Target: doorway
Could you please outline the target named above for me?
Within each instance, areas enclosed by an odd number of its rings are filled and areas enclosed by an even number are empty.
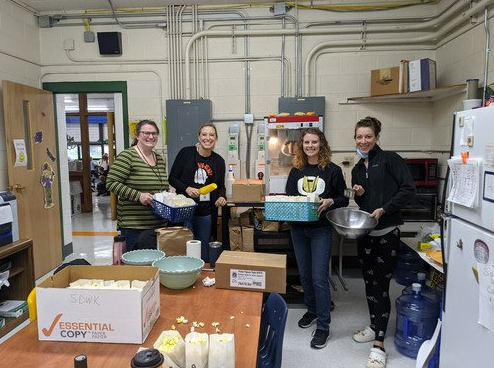
[[[129,130],[128,125],[127,90],[126,82],[69,82],[65,83],[44,83],[42,88],[54,92],[55,96],[60,144],[60,162],[67,162],[67,166],[61,164],[60,173],[62,185],[62,199],[65,204],[63,215],[64,237],[64,258],[73,253],[73,236],[80,236],[77,234],[73,235],[73,221],[71,205],[72,197],[70,188],[69,157],[71,157],[71,170],[74,164],[77,172],[78,167],[87,172],[88,181],[86,185],[91,192],[91,183],[90,174],[91,170],[90,159],[91,155],[98,157],[104,153],[110,153],[110,149],[105,142],[108,138],[108,134],[105,130],[102,115],[103,111],[95,110],[109,109],[112,102],[115,115],[115,142],[116,154],[129,146]],[[86,105],[87,114],[75,113],[80,111],[82,94],[82,103]],[[86,118],[87,130],[80,130],[79,127]],[[85,155],[83,149],[83,140],[87,142],[88,151]],[[67,142],[67,148],[63,147],[65,137]],[[83,216],[92,216],[90,211]],[[87,136],[83,137],[84,132],[87,132]],[[76,190],[81,190],[78,185]]]

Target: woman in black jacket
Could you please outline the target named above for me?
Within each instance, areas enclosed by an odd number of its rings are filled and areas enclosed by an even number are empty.
[[[416,190],[410,173],[403,160],[396,152],[384,151],[377,145],[381,128],[381,122],[373,117],[366,117],[356,124],[354,138],[356,142],[357,153],[361,158],[352,171],[352,187],[355,191],[355,200],[361,210],[369,212],[371,217],[378,219],[379,223],[371,233],[364,237],[357,240],[357,248],[359,260],[361,262],[367,300],[370,316],[370,325],[353,334],[353,339],[357,342],[367,342],[374,341],[367,363],[367,368],[384,368],[386,363],[386,354],[384,348],[384,342],[391,306],[389,295],[389,285],[396,266],[396,258],[400,240],[400,231],[398,226],[403,224],[401,209],[410,199],[414,195]]]

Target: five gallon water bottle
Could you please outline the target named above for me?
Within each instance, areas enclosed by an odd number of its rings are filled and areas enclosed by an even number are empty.
[[[412,358],[416,358],[420,347],[423,342],[430,339],[434,332],[438,318],[438,309],[432,300],[421,295],[421,285],[415,282],[412,286],[412,294],[401,295],[396,301],[396,330],[394,338],[395,345],[398,351],[403,354]]]
[[[432,288],[426,285],[426,274],[420,271],[417,275],[417,283],[421,284],[421,295],[428,298],[432,300],[436,306],[438,312],[441,305],[441,293],[435,289]],[[409,295],[413,294],[412,286],[408,286],[402,290],[402,295]]]
[[[395,272],[395,279],[398,284],[405,286],[409,286],[416,281],[417,277],[417,273],[423,271],[423,262],[419,255],[414,251],[405,245],[404,245],[399,248],[397,259],[397,264]]]

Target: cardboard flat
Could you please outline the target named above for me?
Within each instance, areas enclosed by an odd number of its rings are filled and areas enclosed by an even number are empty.
[[[389,68],[385,68],[373,70],[371,72],[371,96],[385,95],[392,94],[398,94],[399,92],[400,67],[393,67]]]
[[[150,266],[68,266],[36,287],[38,335],[40,340],[59,341],[78,341],[112,343],[143,343],[160,314],[160,292],[159,273],[158,269]],[[123,280],[135,280],[148,281],[147,285],[141,290],[123,289],[76,289],[68,288],[69,284],[80,279]]]
[[[261,253],[251,252],[245,252],[223,251],[216,263],[215,271],[216,287],[218,288],[257,291],[286,293],[286,254],[280,254]]]
[[[243,180],[237,180],[233,183],[232,190],[232,198],[233,202],[240,202],[261,201],[264,195],[264,185],[262,180],[253,180],[247,179],[248,180],[241,179]]]

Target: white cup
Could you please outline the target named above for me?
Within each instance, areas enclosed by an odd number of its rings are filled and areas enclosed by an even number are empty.
[[[201,259],[201,241],[199,240],[190,240],[186,242],[186,255],[191,257],[195,257],[196,258]]]

